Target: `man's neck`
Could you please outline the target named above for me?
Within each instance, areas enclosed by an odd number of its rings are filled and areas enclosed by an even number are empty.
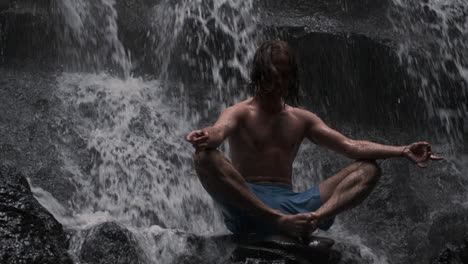
[[[271,113],[275,113],[284,111],[286,107],[286,105],[282,97],[276,96],[261,96],[263,97],[254,96],[254,101],[258,104],[261,109],[267,112]]]

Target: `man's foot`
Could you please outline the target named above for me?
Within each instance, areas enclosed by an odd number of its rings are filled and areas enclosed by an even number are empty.
[[[313,218],[313,216],[309,214],[305,214],[287,215],[281,214],[277,219],[274,224],[280,228],[284,233],[293,237],[301,237],[309,234],[313,232],[316,228],[316,224]]]
[[[318,225],[321,220],[318,214],[314,212],[312,212],[307,214],[310,220],[310,228],[308,231],[308,232],[302,234],[301,237],[302,242],[303,242],[306,244],[308,244],[308,242],[312,236],[313,232],[318,228]]]
[[[312,212],[308,214],[311,220],[311,223],[313,223],[313,231],[312,229],[311,233],[317,229],[319,222],[321,222],[322,219],[320,217],[316,212]]]

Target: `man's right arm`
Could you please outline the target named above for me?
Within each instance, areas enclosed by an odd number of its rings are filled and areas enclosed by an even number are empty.
[[[242,110],[239,105],[234,105],[224,110],[214,125],[203,129],[191,132],[187,137],[187,141],[188,141],[197,149],[206,149],[204,148],[214,149],[218,148],[224,140],[230,136],[237,128],[239,124],[242,117]]]

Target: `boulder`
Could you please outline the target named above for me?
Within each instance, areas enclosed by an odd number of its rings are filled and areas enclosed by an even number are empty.
[[[330,248],[335,242],[331,239],[320,237],[313,237],[306,243],[289,237],[278,235],[257,235],[254,234],[245,236],[238,237],[238,245],[234,251],[231,259],[235,262],[244,262],[248,260],[255,260],[255,263],[266,263],[277,262],[305,264],[308,263],[337,263],[340,259],[340,254]]]
[[[141,256],[144,256],[135,239],[131,232],[124,227],[114,222],[105,222],[94,227],[87,231],[85,239],[81,248],[80,258],[82,262],[90,264],[136,264],[145,263]]]
[[[0,166],[0,263],[17,264],[23,263],[32,264],[49,264],[73,263],[67,252],[68,242],[68,236],[59,222],[45,209],[40,204],[34,197],[26,178],[10,167],[4,166]]]

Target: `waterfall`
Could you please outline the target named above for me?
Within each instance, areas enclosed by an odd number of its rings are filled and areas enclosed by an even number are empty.
[[[58,18],[55,28],[58,33],[61,51],[66,59],[68,67],[72,69],[76,69],[88,71],[100,71],[110,67],[114,69],[121,75],[128,77],[132,69],[132,62],[129,54],[119,39],[117,22],[118,16],[115,6],[115,0],[104,0],[92,1],[80,0],[76,1],[72,0],[55,1]]]
[[[201,235],[227,232],[219,212],[197,178],[191,163],[192,147],[185,140],[186,135],[215,112],[245,95],[243,88],[238,89],[238,80],[248,80],[247,64],[252,57],[260,35],[256,30],[256,15],[253,8],[253,1],[233,0],[195,1],[161,1],[152,8],[151,22],[146,35],[150,59],[159,70],[148,77],[134,77],[132,57],[119,38],[117,13],[114,0],[89,0],[69,1],[58,1],[57,12],[65,24],[57,28],[65,58],[70,58],[71,70],[58,75],[56,96],[61,100],[61,115],[55,117],[60,139],[54,144],[60,153],[60,160],[75,189],[70,202],[57,210],[58,202],[45,191],[39,188],[34,189],[37,198],[67,227],[77,231],[71,241],[70,252],[78,263],[85,230],[105,221],[114,221],[124,225],[136,236],[150,263],[171,263],[181,254],[197,254],[188,242],[181,241],[179,232],[184,231]],[[202,88],[203,97],[195,103],[190,97],[191,92],[201,88],[172,79],[168,71],[171,64],[186,64],[203,69],[199,74],[208,86]],[[204,258],[218,261],[221,254],[213,248],[204,254]],[[179,43],[187,45],[187,49],[180,48]],[[214,34],[223,34],[221,39]]]
[[[393,0],[394,6],[390,14],[394,29],[400,36],[401,41],[399,44],[398,53],[400,60],[407,68],[409,73],[416,81],[419,87],[418,95],[425,101],[429,117],[436,118],[446,128],[442,136],[446,136],[452,140],[459,140],[463,137],[460,129],[462,120],[468,117],[468,107],[465,103],[468,93],[468,2],[461,0],[450,1],[442,0],[430,0],[417,2],[406,0]]]
[[[184,139],[189,132],[212,123],[222,109],[247,97],[246,84],[249,78],[249,64],[259,43],[267,38],[261,27],[262,13],[254,0],[179,0],[138,1],[95,0],[54,0],[55,30],[63,68],[54,73],[53,96],[59,101],[57,114],[51,116],[51,145],[60,154],[57,162],[73,188],[68,202],[58,202],[47,190],[34,186],[33,190],[36,197],[66,228],[74,231],[69,250],[76,263],[80,262],[80,250],[88,230],[103,222],[114,221],[126,227],[136,238],[148,263],[175,263],[184,256],[199,256],[209,263],[225,263],[233,245],[216,246],[214,241],[206,239],[207,246],[200,250],[182,233],[208,237],[227,233],[219,211],[195,175],[191,160],[192,148]],[[361,211],[353,211],[338,220],[330,231],[324,235],[336,239],[338,243],[356,245],[356,252],[343,249],[345,262],[364,259],[370,263],[400,263],[408,257],[407,240],[411,237],[420,257],[427,257],[426,251],[434,249],[427,243],[431,225],[442,214],[468,208],[465,179],[468,168],[465,156],[452,155],[441,169],[428,171],[429,177],[399,164],[393,165],[386,161],[381,166],[392,174],[374,195],[375,202]],[[426,0],[416,4],[410,0],[394,0],[389,15],[394,31],[399,34],[398,57],[417,88],[416,95],[424,102],[426,113],[411,114],[443,125],[444,131],[434,131],[440,141],[435,147],[452,154],[463,136],[462,122],[468,117],[467,101],[468,91],[467,21],[468,5],[463,1]],[[299,191],[311,187],[337,171],[337,167],[345,162],[311,144],[304,144],[294,165],[294,188]],[[122,39],[122,14],[117,12],[119,4],[144,4],[149,7],[135,22],[144,21],[144,30],[135,34],[143,45],[136,48]],[[330,74],[342,71],[329,71],[328,67],[334,68],[334,58],[330,58],[330,64],[316,69]],[[420,218],[401,214],[418,210],[422,212]],[[341,39],[333,39],[330,49],[341,47]],[[310,1],[300,1],[291,14],[304,5],[310,5]],[[374,138],[393,145],[376,131]],[[440,209],[447,200],[454,206]],[[310,21],[319,21],[324,14],[319,14]],[[353,135],[353,127],[343,133]],[[349,2],[339,0],[340,6]],[[371,46],[371,39],[363,49]],[[226,144],[221,150],[228,152]],[[400,201],[411,203],[400,205]]]

